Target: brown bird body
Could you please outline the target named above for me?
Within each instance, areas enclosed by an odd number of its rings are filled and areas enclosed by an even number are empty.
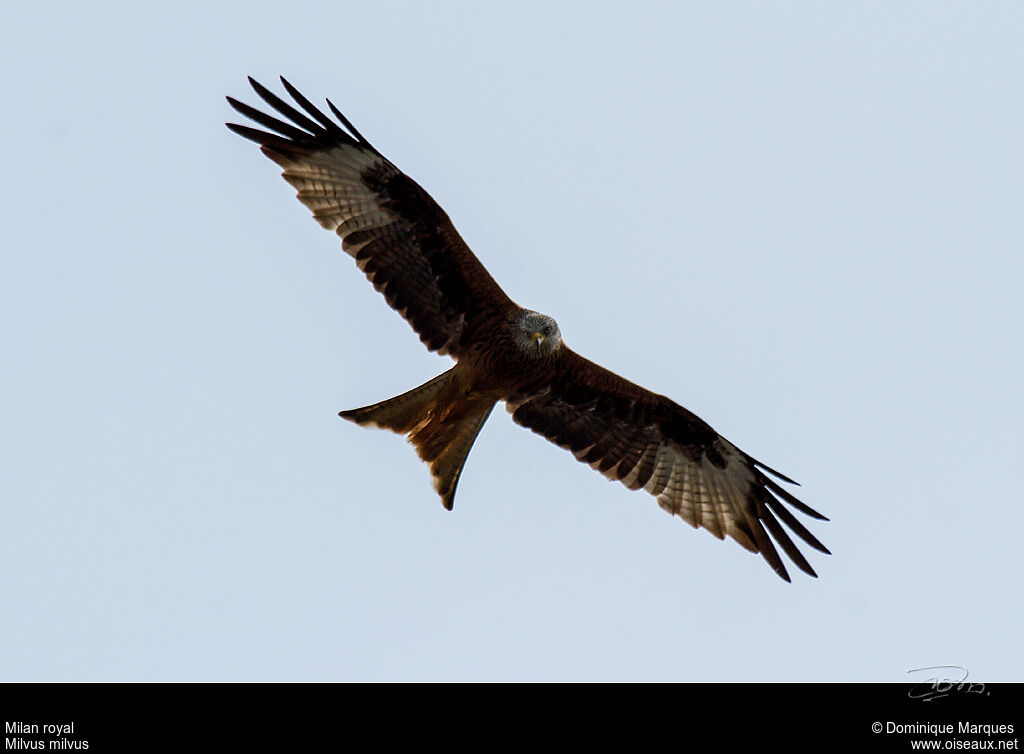
[[[229,123],[231,130],[260,144],[264,153],[283,168],[283,175],[320,224],[341,236],[343,246],[378,291],[410,323],[428,349],[452,356],[457,362],[450,370],[406,393],[374,405],[342,412],[341,416],[362,425],[377,426],[407,436],[429,467],[444,507],[452,509],[458,481],[470,449],[496,403],[503,400],[514,421],[547,438],[613,480],[654,495],[662,508],[721,538],[729,536],[751,551],[757,552],[788,582],[789,576],[768,533],[802,571],[817,575],[778,520],[809,545],[825,554],[829,551],[787,510],[786,503],[812,518],[828,520],[786,491],[770,474],[787,483],[793,481],[742,452],[698,417],[664,396],[654,394],[591,362],[566,347],[554,319],[518,306],[505,294],[458,234],[447,215],[420,186],[380,154],[329,101],[336,123],[282,78],[283,84],[303,113],[251,79],[255,92],[288,122],[228,97],[233,108],[270,131]]]

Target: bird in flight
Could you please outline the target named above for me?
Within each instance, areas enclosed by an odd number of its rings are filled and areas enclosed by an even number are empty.
[[[572,453],[577,459],[632,490],[647,490],[664,510],[722,539],[727,535],[751,552],[759,553],[783,580],[791,579],[771,537],[802,572],[817,575],[780,522],[816,551],[830,553],[786,506],[819,520],[828,520],[795,497],[778,482],[796,483],[740,450],[694,414],[664,396],[655,394],[580,356],[568,347],[553,317],[517,305],[503,291],[459,235],[446,213],[425,191],[370,144],[328,99],[335,122],[282,77],[281,82],[300,110],[249,77],[253,90],[278,116],[271,115],[228,96],[231,107],[266,130],[228,122],[228,129],[260,145],[262,152],[282,168],[284,177],[321,226],[340,235],[343,248],[390,305],[406,319],[429,350],[455,359],[453,368],[408,392],[376,404],[339,413],[345,419],[407,435],[431,473],[444,507],[451,510],[460,475],[475,439],[497,402],[503,401],[513,420]]]

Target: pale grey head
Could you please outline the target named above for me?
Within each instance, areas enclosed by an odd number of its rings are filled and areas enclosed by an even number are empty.
[[[554,319],[546,315],[530,310],[522,310],[515,326],[515,343],[528,355],[538,357],[554,355],[558,350],[562,342],[558,326]]]

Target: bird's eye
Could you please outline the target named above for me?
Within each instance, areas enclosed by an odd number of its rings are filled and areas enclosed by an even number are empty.
[[[550,336],[552,332],[552,327],[549,325],[545,325],[542,331],[545,337]]]

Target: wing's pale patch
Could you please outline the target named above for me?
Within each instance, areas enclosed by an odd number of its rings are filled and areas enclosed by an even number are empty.
[[[653,495],[660,496],[669,482],[673,466],[673,460],[674,456],[668,446],[663,444],[655,444],[656,452],[655,468],[651,478],[645,487],[646,490]]]
[[[375,154],[357,145],[342,145],[332,149],[311,153],[300,162],[288,159],[279,161],[284,168],[283,177],[296,189],[298,198],[313,212],[314,217],[324,228],[335,232],[343,238],[355,231],[386,227],[395,218],[381,206],[379,197],[368,189],[361,177],[365,171],[373,170],[388,175],[398,174],[397,169]],[[354,257],[361,246],[349,245],[346,251]]]

